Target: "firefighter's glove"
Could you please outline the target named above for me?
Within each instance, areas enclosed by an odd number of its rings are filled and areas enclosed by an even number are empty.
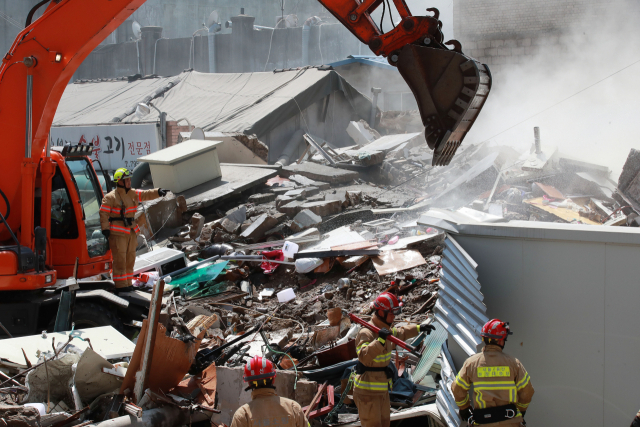
[[[102,233],[106,239],[109,239],[110,235],[110,230],[108,229],[104,230],[102,230]]]
[[[463,421],[467,421],[471,426],[473,423],[473,421],[471,421],[473,414],[471,407],[470,406],[466,408],[459,411],[460,416]]]
[[[378,332],[378,336],[379,336],[378,340],[381,344],[385,345],[386,341],[386,338],[391,335],[392,335],[392,332],[389,330],[385,328],[383,328]]]
[[[421,324],[420,323],[418,332],[423,333],[421,332],[425,332],[428,335],[433,331],[435,330],[435,327],[427,322],[425,322]]]
[[[168,194],[169,190],[164,190],[166,189],[159,188],[158,191],[159,196],[162,197],[166,196]]]

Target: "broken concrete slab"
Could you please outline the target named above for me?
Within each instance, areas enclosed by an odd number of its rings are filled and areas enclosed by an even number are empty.
[[[280,195],[276,197],[276,201],[275,206],[276,204],[276,209],[279,209],[280,207],[281,206],[295,200],[295,198],[288,196]]]
[[[414,133],[396,134],[382,136],[382,137],[368,144],[361,149],[368,152],[379,151],[386,153],[395,149],[406,146],[410,142],[419,139],[421,134],[419,131]]]
[[[299,201],[291,201],[291,202],[284,204],[284,203],[280,205],[277,209],[279,212],[287,214],[288,216],[293,218],[300,210],[302,210],[301,206],[306,203]]]
[[[325,190],[330,188],[330,184],[325,182],[316,181],[308,178],[302,175],[293,174],[295,175],[289,175],[289,179],[295,182],[301,186],[310,186],[319,188],[321,190]]]
[[[318,215],[322,217],[336,214],[342,212],[342,204],[344,203],[339,200],[324,200],[326,201],[310,202],[304,203],[299,206],[300,210],[307,209]]]
[[[370,143],[376,140],[377,136],[378,138],[381,136],[373,133],[370,128],[366,127],[363,123],[354,121],[350,121],[348,126],[346,130],[348,135],[353,139],[355,143],[362,146]]]
[[[305,229],[315,226],[323,222],[322,221],[321,217],[317,215],[308,209],[303,209],[294,217],[290,227],[293,232],[299,232]]]
[[[249,202],[256,204],[260,204],[267,203],[271,202],[275,200],[277,196],[275,193],[260,193],[262,194],[257,194],[251,195],[248,199]]]
[[[224,218],[221,224],[222,228],[227,232],[233,234],[237,234],[241,226],[241,223],[238,223],[233,221],[228,218]]]
[[[284,167],[281,172],[282,175],[290,176],[295,174],[304,176],[311,179],[326,182],[333,184],[350,182],[359,177],[358,172],[326,166],[315,163],[307,162],[308,163],[294,164]]]
[[[283,195],[292,190],[296,188],[298,186],[288,186],[286,187],[273,187],[268,190],[270,192],[276,195],[276,196],[281,195]]]
[[[309,187],[304,187],[288,191],[288,192],[283,195],[294,198],[299,200],[311,196],[315,195],[319,193],[319,188],[311,186]]]
[[[304,189],[300,188],[300,189],[289,190],[288,192],[284,193],[284,196],[289,197],[296,200],[301,200],[305,198],[305,196]]]
[[[202,209],[217,203],[250,188],[263,184],[270,178],[274,177],[278,174],[279,166],[255,165],[221,164],[221,168],[222,176],[218,178],[199,185],[179,193],[186,198],[188,211],[194,211]]]
[[[316,194],[318,195],[311,196],[307,198],[306,199],[307,202],[311,202],[324,201],[325,199],[325,195],[323,194]]]
[[[325,201],[338,201],[340,202],[342,207],[345,208],[349,206],[350,202],[346,191],[338,189],[335,193],[326,193],[325,196]]]
[[[231,210],[226,212],[226,218],[234,222],[241,224],[245,222],[247,218],[247,209],[245,205],[243,205]]]
[[[261,215],[256,219],[252,223],[240,236],[241,237],[255,241],[256,241],[263,237],[266,231],[267,231],[274,227],[278,224],[278,219],[275,218],[265,213]]]

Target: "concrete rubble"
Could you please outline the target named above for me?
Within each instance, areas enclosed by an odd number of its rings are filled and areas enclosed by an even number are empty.
[[[397,125],[410,116],[384,117],[383,135],[363,122],[351,122],[347,130],[355,145],[333,149],[329,143],[312,136],[304,156],[282,168],[234,167],[237,181],[246,170],[254,174],[246,184],[215,193],[220,184],[189,189],[186,194],[146,205],[138,214],[144,217],[147,251],[169,250],[185,262],[156,264],[137,271],[134,287],[148,302],[148,312],[132,323],[136,347],[107,355],[70,332],[62,333],[69,341],[32,355],[19,363],[0,352],[0,417],[18,426],[75,425],[183,425],[200,420],[228,426],[236,409],[250,399],[242,381],[242,367],[254,354],[272,359],[279,371],[275,386],[279,394],[309,406],[323,383],[321,399],[310,410],[309,418],[324,424],[347,423],[358,421],[347,376],[356,360],[354,338],[359,327],[348,318],[348,312],[369,320],[373,300],[383,291],[395,293],[404,304],[398,323],[419,323],[433,316],[440,298],[447,233],[456,234],[456,223],[539,221],[616,226],[637,226],[640,203],[640,154],[632,149],[618,184],[609,179],[608,168],[571,159],[554,148],[519,153],[508,147],[465,144],[447,167],[431,167],[432,156],[420,133],[392,133]],[[426,416],[443,426],[435,408],[443,356],[433,357],[414,385],[413,376],[422,360],[401,350],[391,363],[402,378],[415,386],[407,396],[392,396],[391,405],[403,417]],[[426,355],[430,338],[421,337],[414,342]],[[281,295],[294,293],[294,299],[281,303]],[[39,342],[45,337],[35,336],[28,339]]]

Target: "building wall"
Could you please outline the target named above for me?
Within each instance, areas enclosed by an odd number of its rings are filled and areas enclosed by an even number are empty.
[[[193,129],[193,127],[186,125],[178,125],[176,121],[167,121],[166,124],[167,143],[167,147],[173,146],[178,143],[180,132],[191,132]],[[181,122],[184,123],[184,121]]]
[[[273,27],[276,23],[276,17],[281,15],[280,7],[281,1],[247,0],[240,2],[229,0],[148,0],[133,14],[132,19],[136,20],[143,26],[162,26],[165,30],[165,37],[174,38],[191,37],[194,32],[203,26],[209,16],[214,10],[218,11],[220,23],[222,23],[239,14],[242,6],[245,10],[245,14],[256,17],[255,25]],[[331,15],[315,0],[285,2],[284,15],[297,14],[299,26],[308,18],[315,15],[328,19],[332,19]]]
[[[342,24],[325,24],[310,28],[308,43],[308,64],[303,64],[303,32],[301,27],[271,30],[252,30],[250,46],[246,53],[234,49],[234,34],[199,35],[195,37],[177,38],[167,38],[163,28],[162,38],[145,46],[145,42],[127,41],[115,44],[102,44],[91,53],[80,66],[74,76],[73,80],[86,80],[115,78],[134,74],[170,76],[180,74],[183,70],[192,68],[200,72],[211,72],[226,73],[266,71],[282,68],[292,68],[308,65],[318,65],[331,63],[358,52],[359,42]],[[151,60],[145,62],[145,56]]]
[[[457,39],[462,42],[463,51],[484,63],[488,64],[493,72],[502,70],[513,64],[520,64],[536,56],[543,50],[547,53],[562,55],[570,47],[580,43],[590,43],[611,35],[610,31],[615,31],[616,23],[631,19],[640,19],[640,3],[636,0],[559,0],[555,1],[539,0],[453,0],[454,16],[454,29]]]
[[[637,359],[640,352],[640,336],[637,329],[637,303],[640,299],[640,231],[627,228],[565,225],[566,230],[534,224],[515,227],[496,225],[466,226],[456,240],[478,264],[478,271],[488,317],[509,321],[513,332],[504,351],[520,359],[530,374],[535,393],[526,420],[531,424],[552,427],[576,426],[591,427],[627,426],[639,409],[637,385],[640,381]],[[505,233],[502,228],[513,228]]]

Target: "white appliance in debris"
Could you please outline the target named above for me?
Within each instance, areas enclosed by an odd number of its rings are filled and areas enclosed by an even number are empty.
[[[220,141],[189,140],[161,150],[138,159],[139,162],[149,163],[154,186],[170,190],[175,193],[179,193],[196,186],[212,180],[221,176],[221,171],[216,146],[221,145]]]
[[[146,253],[137,257],[134,266],[134,275],[138,275],[145,272],[154,271],[158,272],[160,276],[171,273],[187,266],[187,260],[186,256],[183,252],[169,248],[158,248],[151,252]]]

